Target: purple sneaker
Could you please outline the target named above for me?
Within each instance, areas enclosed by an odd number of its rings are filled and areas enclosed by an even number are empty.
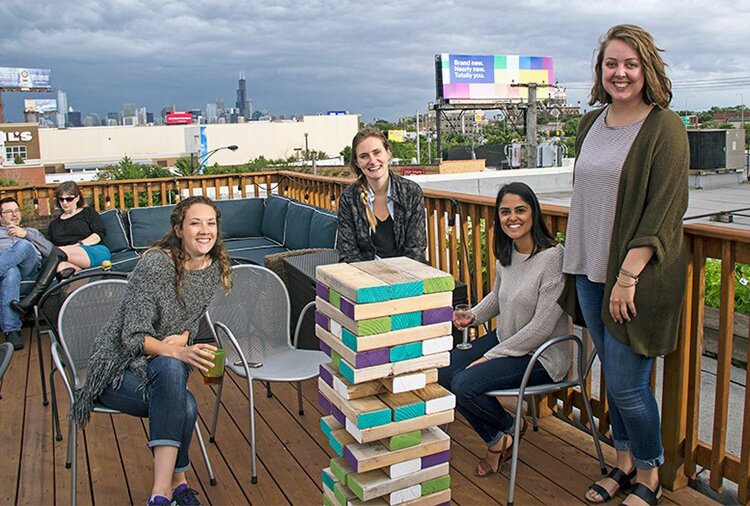
[[[198,492],[187,485],[183,483],[176,488],[173,492],[172,503],[175,506],[201,506],[201,504],[197,498]]]
[[[157,495],[152,495],[148,501],[147,506],[171,506],[172,502],[167,498],[163,496]]]

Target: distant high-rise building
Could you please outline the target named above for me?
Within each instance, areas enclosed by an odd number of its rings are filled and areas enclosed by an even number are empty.
[[[67,121],[67,113],[68,109],[67,96],[66,92],[58,89],[57,95],[57,99],[58,111],[56,115],[57,123],[58,128],[65,128]]]
[[[217,113],[218,115],[222,115],[224,113],[225,109],[225,105],[223,99],[220,99],[216,101]]]
[[[115,124],[119,123],[120,118],[120,114],[116,112],[108,112],[106,118],[108,121],[115,121]]]
[[[134,104],[130,103],[124,103],[123,106],[122,110],[122,114],[123,118],[125,117],[129,117],[136,116]]]
[[[166,105],[161,111],[161,118],[164,119],[166,118],[167,114],[174,112],[175,112],[175,106],[173,105]]]
[[[81,127],[82,125],[81,117],[81,113],[77,111],[72,111],[67,113],[67,121],[66,125],[69,125],[75,127]]]
[[[239,86],[237,90],[237,94],[235,108],[239,110],[239,114],[242,116],[246,115],[246,105],[247,100],[246,91],[246,81],[244,75],[244,71],[241,71],[239,78]]]
[[[254,105],[252,99],[249,99],[246,101],[245,118],[249,120],[252,119],[252,115],[254,110]]]
[[[154,116],[152,112],[147,112],[146,115],[146,123],[149,124],[153,124],[154,122]]]
[[[147,118],[147,111],[146,107],[141,107],[137,109],[136,114],[137,120],[137,124],[141,125],[145,125],[148,123]]]
[[[208,103],[206,107],[206,117],[207,123],[216,123],[218,118],[217,107],[217,103]]]
[[[92,115],[87,115],[83,120],[83,126],[89,127],[98,125],[98,124],[95,120]]]

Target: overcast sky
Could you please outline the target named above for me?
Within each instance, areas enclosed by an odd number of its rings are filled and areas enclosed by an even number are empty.
[[[4,0],[0,1],[0,66],[51,68],[53,86],[67,92],[69,105],[83,113],[120,111],[126,101],[158,113],[164,105],[173,104],[179,109],[205,108],[207,103],[222,98],[227,106],[234,105],[239,71],[244,70],[255,109],[267,109],[273,114],[311,114],[342,109],[361,114],[368,121],[375,117],[391,119],[421,111],[435,98],[434,55],[438,53],[547,55],[554,58],[556,80],[568,87],[568,102],[586,101],[591,77],[593,53],[599,38],[612,24],[635,23],[649,29],[663,48],[675,86],[673,108],[705,109],[713,105],[733,105],[750,100],[750,0],[652,1],[622,1],[538,0],[515,2],[496,0],[382,0],[370,2],[341,0],[269,1],[247,0],[150,0],[72,1]],[[22,120],[22,99],[53,97],[41,93],[3,93],[7,121]],[[706,88],[678,86],[696,79],[713,79],[723,84]],[[747,78],[732,84],[727,78]]]

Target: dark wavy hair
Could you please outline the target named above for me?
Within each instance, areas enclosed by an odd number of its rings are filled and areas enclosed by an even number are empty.
[[[672,99],[671,82],[666,73],[666,65],[660,54],[664,50],[658,47],[650,33],[639,26],[627,24],[611,27],[600,41],[594,69],[594,82],[591,89],[589,105],[612,103],[612,99],[605,89],[602,80],[602,68],[605,51],[610,41],[617,39],[625,43],[637,52],[644,75],[643,99],[646,104],[655,105],[662,109],[667,109]]]
[[[532,213],[532,227],[531,232],[534,244],[530,257],[545,249],[555,246],[557,242],[549,230],[544,220],[539,202],[533,190],[523,182],[511,182],[500,188],[496,198],[494,218],[494,237],[493,252],[503,267],[511,264],[513,248],[513,240],[504,233],[501,226],[499,214],[499,207],[505,195],[512,194],[519,196],[524,202],[530,206]]]
[[[173,210],[170,216],[170,231],[162,238],[153,244],[147,252],[154,250],[160,250],[167,253],[174,261],[176,272],[176,292],[179,300],[184,304],[184,299],[181,287],[181,282],[185,270],[184,265],[187,259],[181,239],[177,234],[177,230],[181,229],[187,210],[195,204],[204,204],[210,206],[215,211],[217,228],[216,242],[208,254],[214,262],[218,262],[221,276],[221,284],[227,292],[231,289],[231,262],[221,236],[221,211],[210,198],[203,196],[191,196],[180,201]]]
[[[55,200],[59,207],[59,198],[64,194],[68,194],[79,197],[77,204],[77,209],[85,206],[85,200],[77,184],[73,181],[66,181],[55,188],[54,192]]]

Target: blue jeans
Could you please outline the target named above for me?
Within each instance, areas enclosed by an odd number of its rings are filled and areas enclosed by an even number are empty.
[[[190,468],[189,449],[197,416],[197,407],[193,394],[186,389],[190,366],[174,358],[158,356],[149,361],[148,372],[149,382],[147,387],[148,399],[144,398],[145,391],[139,390],[140,380],[132,371],[126,370],[121,385],[116,389],[108,386],[97,399],[106,407],[131,415],[149,419],[149,447],[164,446],[173,446],[178,448],[178,452],[174,472],[183,472]]]
[[[576,275],[576,288],[578,300],[587,326],[602,365],[602,373],[605,378],[613,442],[617,450],[630,452],[637,468],[650,469],[663,465],[664,459],[660,428],[660,417],[657,404],[649,384],[654,358],[635,353],[631,348],[614,337],[605,326],[601,316],[603,304],[607,311],[609,302],[604,300],[604,284],[591,282],[585,275]]]
[[[457,410],[464,416],[488,447],[495,445],[504,434],[512,430],[514,419],[495,398],[484,395],[487,391],[519,387],[531,356],[497,358],[466,369],[469,364],[482,357],[499,342],[494,331],[474,341],[471,349],[466,350],[454,349],[451,353],[450,365],[438,370],[438,383],[456,395]],[[537,362],[534,367],[528,385],[551,383],[551,379],[541,363]]]
[[[20,299],[20,283],[22,278],[30,276],[38,270],[39,266],[36,250],[30,241],[20,240],[0,254],[0,326],[5,333],[21,330],[21,315],[9,306],[11,301]]]

